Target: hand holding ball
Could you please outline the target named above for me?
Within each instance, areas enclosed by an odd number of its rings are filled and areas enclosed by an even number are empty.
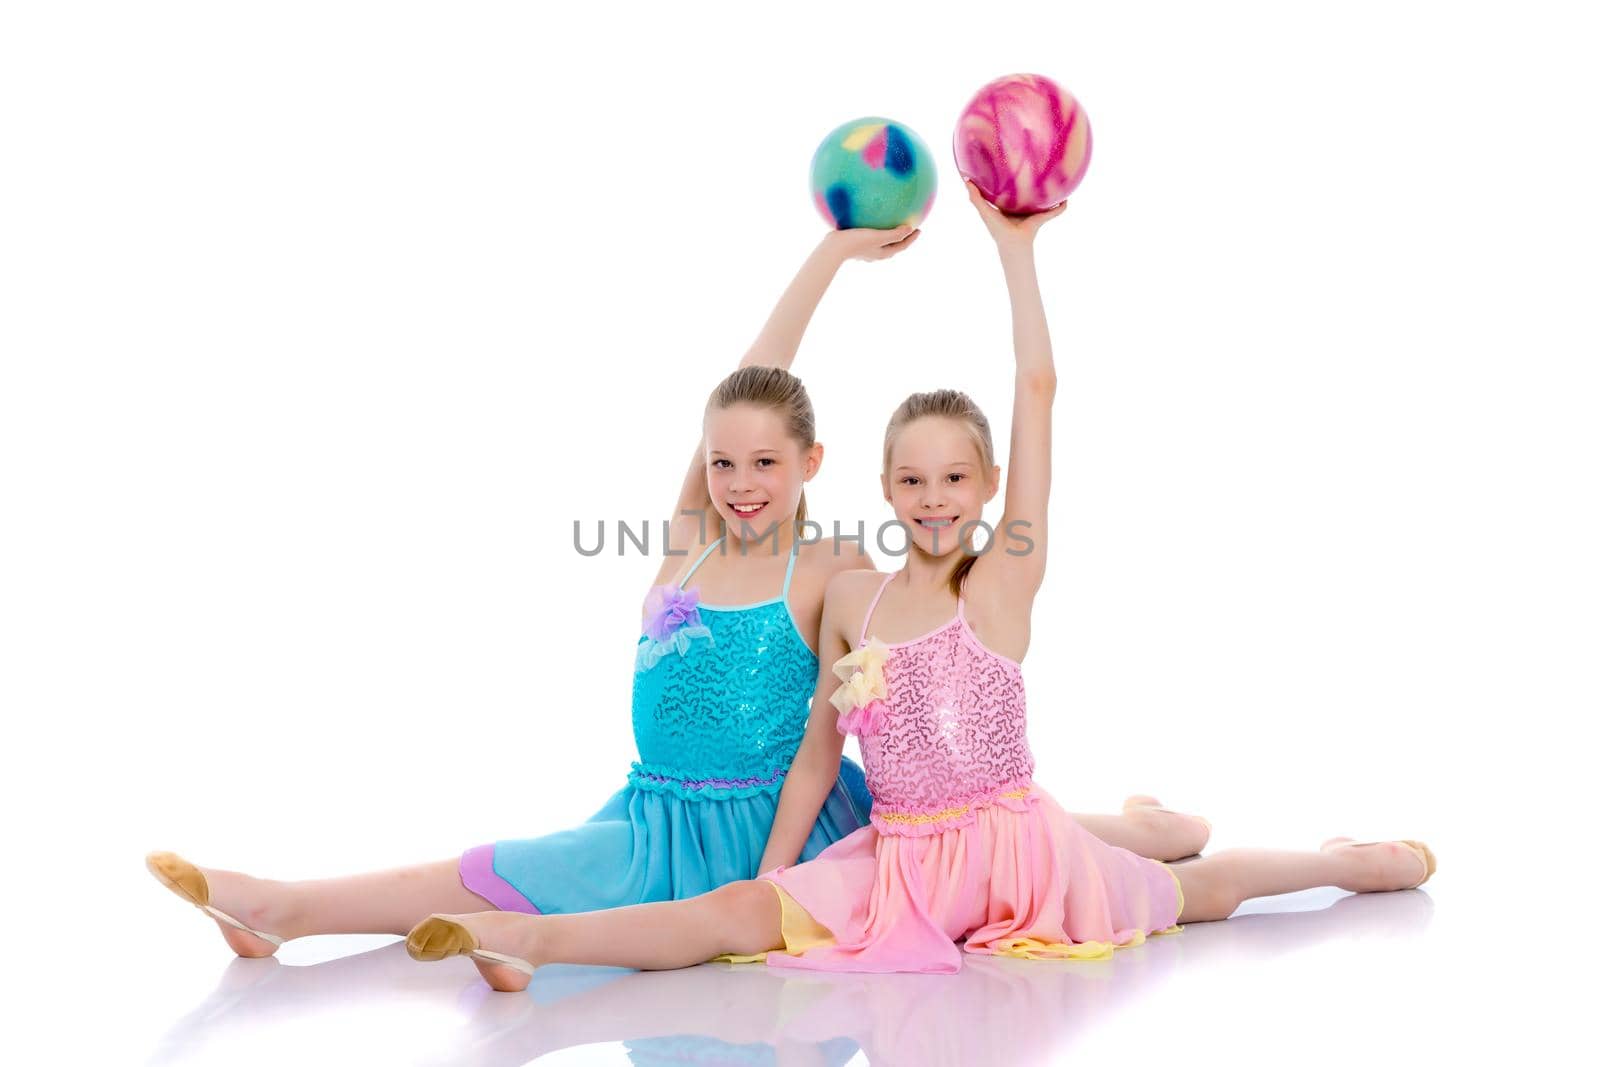
[[[1043,212],[1063,202],[1081,182],[1091,157],[1092,139],[1087,115],[1071,94],[1049,78],[1034,74],[1015,74],[999,78],[982,87],[969,102],[958,120],[953,147],[959,172],[974,183],[983,197],[1008,215],[1027,215]]]

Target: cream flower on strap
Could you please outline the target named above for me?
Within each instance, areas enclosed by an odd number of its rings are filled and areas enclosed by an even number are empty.
[[[842,657],[833,665],[832,670],[843,682],[830,697],[830,701],[840,714],[839,729],[843,732],[855,732],[863,736],[880,726],[887,692],[883,669],[889,651],[887,645],[873,637],[866,645]],[[867,708],[873,709],[862,715]]]
[[[856,671],[867,674],[881,684],[883,666],[886,661],[889,649],[880,639],[873,637],[864,645],[837,660],[832,668],[836,676],[847,682]],[[875,695],[881,696],[886,695],[881,692]]]
[[[874,692],[870,679],[862,671],[857,671],[830,695],[830,701],[841,714],[845,714],[876,699],[882,699],[881,686],[878,693]]]

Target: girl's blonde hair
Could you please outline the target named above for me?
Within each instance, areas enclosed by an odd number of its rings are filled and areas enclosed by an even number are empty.
[[[986,479],[996,460],[989,420],[969,396],[959,391],[946,389],[912,394],[896,409],[889,422],[884,438],[883,465],[885,476],[889,474],[891,453],[895,439],[904,428],[916,420],[929,417],[945,418],[961,422],[967,430],[979,452]],[[978,558],[976,553],[967,553],[951,575],[949,587],[959,597],[965,579]]]
[[[774,411],[784,419],[788,435],[799,444],[802,452],[815,445],[815,415],[808,393],[798,377],[781,368],[764,366],[745,366],[729,375],[713,391],[707,403],[706,413],[743,404]],[[806,497],[802,489],[796,516],[797,523],[807,519]]]

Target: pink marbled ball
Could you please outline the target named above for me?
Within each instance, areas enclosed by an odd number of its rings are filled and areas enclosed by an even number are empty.
[[[1045,211],[1066,199],[1082,180],[1091,158],[1092,138],[1088,116],[1073,96],[1050,78],[1035,74],[1012,74],[983,85],[963,110],[954,131],[954,153],[959,172],[976,184],[981,194],[1007,214],[1024,215]]]

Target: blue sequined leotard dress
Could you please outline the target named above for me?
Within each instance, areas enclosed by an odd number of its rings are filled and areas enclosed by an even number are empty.
[[[638,755],[626,783],[590,820],[573,828],[530,839],[506,840],[470,849],[461,858],[463,885],[501,909],[532,913],[568,913],[695,896],[729,882],[754,877],[772,825],[781,786],[804,732],[819,663],[796,629],[787,601],[797,555],[791,553],[780,595],[767,601],[731,607],[702,604],[686,582],[722,540],[709,546],[678,584],[655,588],[646,609],[651,618],[636,650],[632,716]],[[846,758],[801,853],[807,860],[868,822],[870,801],[860,767]]]

